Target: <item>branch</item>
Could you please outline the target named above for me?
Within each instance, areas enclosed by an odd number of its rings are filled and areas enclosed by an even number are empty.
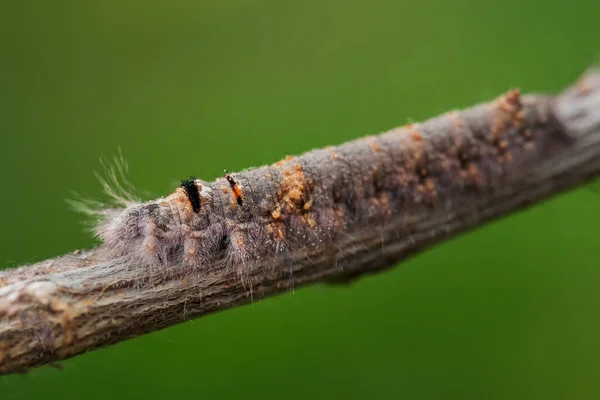
[[[591,70],[575,85],[556,97],[531,95],[521,97],[516,89],[493,102],[339,146],[318,150],[268,166],[232,175],[232,183],[220,178],[214,182],[193,181],[165,199],[130,206],[99,229],[105,243],[100,247],[0,272],[0,373],[24,372],[31,367],[60,360],[214,312],[238,306],[304,285],[320,282],[348,282],[359,276],[389,268],[413,254],[450,237],[585,182],[600,173],[600,70]],[[190,202],[198,189],[196,202]]]

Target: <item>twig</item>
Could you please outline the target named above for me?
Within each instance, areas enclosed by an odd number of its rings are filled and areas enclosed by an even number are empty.
[[[20,372],[45,363],[50,363],[216,311],[234,307],[303,285],[319,282],[347,282],[359,276],[388,268],[418,251],[464,231],[578,185],[600,174],[600,71],[593,70],[558,97],[530,95],[521,97],[516,89],[492,102],[340,146],[316,151],[269,166],[231,175],[231,182],[221,179],[211,183],[196,181],[165,199],[133,206],[103,228],[104,246],[0,273],[0,373]],[[156,210],[162,206],[180,236],[161,249],[158,233],[123,231],[129,216],[147,213],[147,226],[155,227],[166,221]],[[190,204],[187,195],[200,188],[199,203]],[[134,248],[152,259],[132,258],[129,253]],[[143,246],[134,241],[143,236]]]

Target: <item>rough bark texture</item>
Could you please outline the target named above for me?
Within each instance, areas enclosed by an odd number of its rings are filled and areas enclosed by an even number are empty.
[[[490,103],[447,114],[422,123],[299,156],[269,166],[231,175],[239,185],[239,192],[224,179],[206,184],[200,207],[192,206],[183,188],[167,198],[140,205],[136,212],[146,210],[154,228],[162,223],[156,210],[163,205],[169,217],[177,216],[178,244],[164,254],[155,254],[165,268],[132,267],[125,251],[109,251],[102,247],[0,272],[0,374],[24,371],[31,367],[56,361],[216,311],[234,307],[310,283],[345,281],[392,266],[414,253],[461,232],[585,182],[600,173],[600,72],[594,69],[558,97],[530,95],[521,97],[515,89]],[[116,237],[111,248],[128,243]],[[150,252],[156,248],[147,243],[139,248]],[[210,248],[204,246],[207,234],[213,242]]]

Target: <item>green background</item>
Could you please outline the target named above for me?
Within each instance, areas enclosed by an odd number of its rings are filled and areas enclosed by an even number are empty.
[[[101,169],[99,156],[113,157],[120,147],[130,165],[132,182],[150,199],[171,192],[180,180],[191,174],[210,180],[222,173],[276,161],[283,156],[341,142],[489,99],[516,85],[527,91],[557,92],[593,63],[600,49],[600,5],[597,0],[567,2],[563,0],[445,1],[268,0],[174,1],[7,1],[0,4],[0,180],[2,184],[0,266],[33,262],[95,244],[78,215],[65,204],[73,191],[97,198],[102,193],[93,173]],[[33,399],[382,398],[429,399],[454,398],[595,399],[600,397],[600,278],[598,238],[599,195],[584,187],[443,244],[385,273],[365,278],[348,287],[319,285],[186,323],[65,361],[63,372],[44,366],[25,375],[0,377],[0,399]]]

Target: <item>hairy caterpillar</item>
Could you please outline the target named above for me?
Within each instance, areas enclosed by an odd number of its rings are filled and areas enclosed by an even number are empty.
[[[134,265],[165,270],[184,268],[200,270],[208,265],[239,268],[240,274],[247,263],[257,263],[267,267],[275,260],[294,252],[302,252],[308,257],[334,251],[343,243],[371,235],[357,235],[358,232],[374,231],[382,241],[393,235],[410,235],[415,222],[424,219],[431,213],[446,212],[452,205],[487,191],[495,191],[512,172],[537,159],[559,141],[568,137],[551,112],[551,97],[531,96],[521,97],[518,90],[512,90],[495,101],[461,112],[452,112],[420,124],[413,124],[375,136],[364,138],[334,147],[314,150],[297,157],[289,157],[272,165],[227,175],[212,182],[195,179],[187,180],[169,196],[142,204],[115,193],[125,207],[121,212],[108,211],[96,230],[105,251]],[[481,118],[482,111],[490,117]],[[352,245],[361,246],[360,239]]]

